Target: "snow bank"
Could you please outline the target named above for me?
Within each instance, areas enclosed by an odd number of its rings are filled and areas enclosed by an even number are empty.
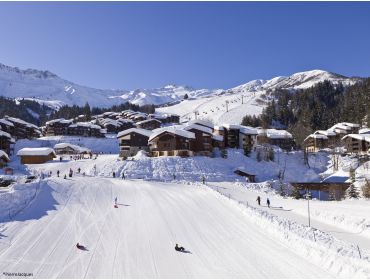
[[[6,191],[0,189],[0,222],[12,220],[16,215],[27,207],[33,200],[37,195],[40,189],[41,183],[40,179],[30,183],[16,183],[8,188]]]
[[[341,277],[368,278],[370,274],[370,252],[365,250],[361,250],[354,245],[340,241],[329,234],[307,226],[279,217],[268,212],[245,204],[241,201],[230,200],[236,207],[246,214],[247,218],[262,228],[267,234],[271,235],[287,246],[295,248],[296,253],[306,258]],[[213,189],[216,194],[226,200],[227,197]]]

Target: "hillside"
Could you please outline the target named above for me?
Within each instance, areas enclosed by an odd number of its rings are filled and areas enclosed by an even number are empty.
[[[323,81],[329,81],[334,85],[341,83],[345,86],[353,85],[361,79],[349,78],[336,74],[320,70],[309,71],[297,73],[287,77],[278,77],[268,80],[255,80],[222,92],[222,94],[194,99],[185,100],[178,104],[157,109],[160,112],[177,113],[181,116],[183,120],[194,119],[196,113],[198,118],[210,120],[216,124],[229,123],[240,123],[245,115],[260,115],[270,99],[268,93],[278,89],[284,89],[292,92],[309,88]]]
[[[335,84],[340,82],[346,85],[354,84],[358,79],[345,77],[340,75],[320,70],[297,73],[287,77],[278,77],[268,80],[255,80],[233,88],[224,90],[220,89],[195,89],[185,86],[168,85],[160,88],[150,89],[119,90],[97,89],[84,86],[68,81],[48,71],[41,71],[32,69],[22,70],[16,67],[11,67],[0,63],[0,95],[12,99],[29,99],[56,109],[64,105],[76,105],[83,106],[87,102],[93,107],[110,107],[127,101],[136,105],[153,104],[157,105],[170,104],[178,104],[173,106],[159,109],[159,110],[179,114],[185,118],[192,116],[195,109],[199,111],[200,116],[210,118],[216,121],[221,120],[240,122],[245,113],[260,114],[264,105],[261,95],[276,88],[297,89],[307,88],[321,81],[328,80]],[[230,101],[228,113],[224,109],[226,100]],[[245,103],[241,101],[241,95],[245,95]],[[185,95],[189,97],[187,101],[182,101]]]

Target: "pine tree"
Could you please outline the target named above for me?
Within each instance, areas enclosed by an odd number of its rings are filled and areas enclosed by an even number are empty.
[[[298,188],[295,187],[294,186],[291,194],[291,198],[292,197],[296,199],[298,199],[302,198],[302,196]]]
[[[285,195],[286,197],[285,184],[281,181],[279,181],[279,191],[280,195],[284,197]]]
[[[357,189],[353,183],[352,183],[348,189],[346,191],[346,197],[348,198],[352,198],[356,199],[359,198],[359,193]]]
[[[359,198],[359,193],[356,187],[355,186],[355,169],[351,168],[350,169],[349,174],[351,182],[351,183],[350,187],[346,190],[346,197],[349,198],[355,198],[355,199]]]

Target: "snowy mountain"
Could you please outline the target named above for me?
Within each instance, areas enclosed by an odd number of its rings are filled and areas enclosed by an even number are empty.
[[[138,89],[130,91],[126,90],[101,90],[79,85],[61,78],[58,76],[48,71],[42,71],[30,69],[26,70],[21,70],[16,67],[10,67],[0,63],[0,95],[10,98],[17,99],[21,98],[30,99],[54,108],[58,108],[65,104],[72,105],[76,104],[82,106],[87,102],[93,107],[108,107],[119,104],[126,101],[139,105],[148,104],[162,104],[181,100],[186,93],[190,97],[198,97],[213,94],[213,91],[207,90],[195,90],[188,87],[169,85],[162,88],[152,89]]]
[[[226,90],[215,96],[209,96],[192,100],[187,100],[175,105],[158,109],[158,111],[166,113],[179,113],[183,121],[197,118],[209,120],[216,124],[229,123],[240,123],[245,115],[257,115],[261,114],[263,109],[266,105],[269,99],[267,92],[279,89],[295,90],[309,88],[320,82],[328,80],[335,84],[341,83],[346,86],[352,85],[360,80],[359,78],[350,78],[333,73],[321,70],[311,70],[313,71],[300,72],[287,77],[282,76],[273,78],[269,80],[254,80],[242,85]]]
[[[316,70],[294,74],[288,77],[277,77],[270,80],[255,80],[239,86],[226,90],[195,89],[185,86],[169,85],[161,88],[151,89],[119,90],[107,90],[97,89],[79,85],[61,78],[55,74],[48,71],[41,71],[32,69],[22,70],[16,67],[11,67],[0,63],[0,95],[14,99],[24,98],[34,100],[40,103],[54,108],[58,108],[65,104],[72,105],[76,104],[82,106],[87,102],[94,107],[108,107],[128,101],[137,105],[152,104],[158,105],[165,104],[173,104],[181,102],[186,93],[189,97],[189,100],[216,98],[222,95],[253,93],[281,88],[296,89],[309,87],[321,81],[329,80],[335,83],[341,82],[346,85],[354,83],[357,79],[349,78],[336,74],[320,70]]]
[[[337,74],[321,70],[311,70],[313,71],[299,72],[287,77],[283,76],[276,77],[269,80],[254,80],[242,85],[233,88],[228,91],[235,92],[254,92],[264,90],[274,90],[279,88],[288,89],[303,89],[311,87],[316,84],[323,81],[328,80],[335,84],[341,83],[344,85],[350,85],[359,80],[355,78],[350,78]]]

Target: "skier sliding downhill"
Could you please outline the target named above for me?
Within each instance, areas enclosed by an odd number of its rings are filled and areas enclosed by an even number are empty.
[[[81,250],[86,250],[86,247],[82,245],[81,246],[78,242],[76,245],[76,247]]]
[[[118,208],[117,201],[117,197],[115,197],[115,198],[114,202],[115,200],[114,208]]]
[[[178,244],[176,244],[175,249],[177,251],[181,251],[181,252],[185,251],[184,247],[179,247]]]

